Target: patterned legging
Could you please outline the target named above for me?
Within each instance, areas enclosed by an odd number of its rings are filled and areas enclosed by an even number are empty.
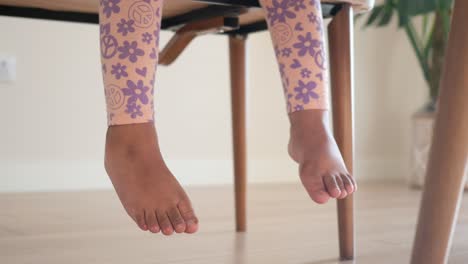
[[[159,37],[163,0],[100,0],[100,26],[101,58],[108,117],[108,125],[117,125],[153,122],[154,118],[154,103],[153,99],[155,78],[159,51]],[[260,0],[265,12],[281,76],[288,113],[309,109],[328,109],[326,89],[327,76],[326,57],[323,42],[323,23],[321,9],[319,0]]]

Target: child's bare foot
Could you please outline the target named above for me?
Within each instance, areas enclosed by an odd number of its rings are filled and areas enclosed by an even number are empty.
[[[154,233],[161,231],[164,235],[169,235],[175,232],[195,233],[198,228],[198,221],[191,206],[190,201],[186,194],[175,178],[166,166],[159,149],[155,129],[152,123],[130,125],[112,126],[108,128],[106,141],[105,162],[106,170],[126,211],[142,230],[148,230]]]
[[[294,112],[289,115],[291,124],[290,139],[288,148],[290,156],[299,164],[300,177],[303,184],[312,199],[316,202],[321,204],[326,202],[331,198],[343,199],[349,194],[353,193],[357,188],[356,182],[348,172],[336,143],[332,134],[328,127],[328,112],[323,110],[304,110]]]

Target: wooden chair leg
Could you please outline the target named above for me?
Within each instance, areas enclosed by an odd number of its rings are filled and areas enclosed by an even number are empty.
[[[465,181],[465,172],[468,155],[468,105],[466,101],[468,97],[468,36],[465,31],[468,23],[468,1],[462,0],[456,0],[452,20],[452,26],[447,47],[444,71],[441,83],[441,87],[432,143],[421,204],[411,263],[416,264],[440,264],[447,263],[448,255]]]
[[[246,94],[246,49],[245,45],[246,39],[246,35],[231,35],[229,38],[230,62],[231,88],[232,112],[233,145],[234,155],[234,176],[235,198],[236,231],[241,232],[246,232],[246,102],[245,98]]]
[[[329,41],[330,61],[331,86],[334,136],[344,159],[346,165],[350,173],[353,174],[353,147],[354,143],[353,132],[353,93],[354,91],[353,84],[353,12],[351,6],[345,5],[333,19],[328,28]],[[343,259],[354,259],[354,227],[353,204],[353,196],[349,195],[346,199],[337,201],[340,256]]]
[[[159,55],[158,62],[161,65],[169,65],[175,61],[186,48],[197,36],[205,34],[228,30],[233,30],[239,28],[239,18],[235,17],[215,17],[209,19],[192,22],[187,24],[178,30],[169,41],[160,53]]]

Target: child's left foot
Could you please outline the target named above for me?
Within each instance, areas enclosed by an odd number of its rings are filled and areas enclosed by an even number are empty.
[[[290,156],[299,164],[299,172],[302,183],[312,199],[316,202],[321,204],[326,202],[331,198],[343,199],[348,195],[354,192],[357,188],[356,182],[347,170],[340,152],[332,134],[328,127],[328,111],[320,110],[306,110],[293,112],[289,116],[291,123],[290,139],[288,148]]]

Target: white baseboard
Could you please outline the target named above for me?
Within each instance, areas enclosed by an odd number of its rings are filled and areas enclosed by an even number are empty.
[[[0,161],[0,192],[45,191],[61,191],[91,189],[107,189],[112,187],[103,167],[103,162],[99,160],[43,160],[41,161]],[[172,171],[183,185],[202,185],[233,184],[232,160],[168,160],[167,162]],[[252,183],[269,182],[299,182],[296,165],[288,159],[267,159],[263,160],[248,160],[248,181]],[[402,180],[406,174],[405,163],[400,160],[393,160],[374,159],[357,161],[355,174],[359,180]]]

